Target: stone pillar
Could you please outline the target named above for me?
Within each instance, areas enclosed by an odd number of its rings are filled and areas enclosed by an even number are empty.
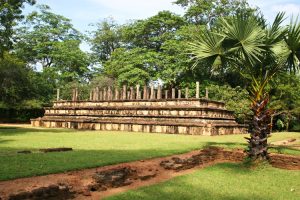
[[[130,91],[127,91],[127,99],[130,99]]]
[[[134,89],[131,85],[130,90],[130,99],[133,100],[135,95],[134,96],[135,92],[134,94]]]
[[[168,90],[165,90],[165,99],[168,99]]]
[[[125,100],[126,100],[127,89],[126,85],[123,85],[122,95],[122,99]]]
[[[115,88],[115,94],[114,98],[115,100],[119,100],[119,92],[118,88]]]
[[[200,93],[199,95],[200,87],[198,80],[196,83],[196,98],[200,98]]]
[[[107,88],[103,88],[103,100],[106,101],[109,99],[106,97],[108,97]]]
[[[208,100],[209,96],[208,98],[209,92],[207,87],[205,90],[205,98],[207,98]]]
[[[55,100],[59,101],[60,99],[60,89],[58,87],[57,92],[57,99]]]
[[[187,98],[188,100],[189,96],[189,88],[187,86],[185,89],[185,98]]]
[[[107,97],[108,95],[108,100],[111,101],[112,99],[112,91],[110,85],[108,88],[108,93]]]
[[[103,101],[104,99],[103,95],[103,91],[102,92],[100,89],[99,94],[98,100],[100,101]]]
[[[90,90],[90,94],[89,99],[91,102],[93,99],[93,90],[94,89]]]
[[[181,99],[181,90],[179,88],[178,93],[178,99]]]
[[[90,100],[94,101],[95,99],[95,88],[93,88],[92,91],[92,99]]]
[[[140,85],[136,85],[136,99],[141,99],[140,92]]]
[[[78,101],[78,95],[79,97],[78,92],[78,88],[75,88],[75,101]]]
[[[158,85],[157,95],[157,99],[161,99],[162,97],[161,91],[161,87],[162,86]]]
[[[147,89],[148,91],[147,86],[144,86],[143,91],[143,99],[148,99],[148,94]]]
[[[75,101],[75,89],[72,89],[72,101]]]
[[[95,99],[93,100],[98,101],[99,99],[99,87],[96,87],[95,90]]]
[[[172,99],[175,99],[175,92],[176,92],[175,88],[172,88]]]
[[[154,87],[155,86],[151,85],[150,95],[150,99],[155,99],[154,88]]]

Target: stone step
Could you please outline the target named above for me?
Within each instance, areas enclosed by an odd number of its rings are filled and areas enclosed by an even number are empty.
[[[45,110],[45,115],[50,116],[56,116],[54,115],[61,116],[69,115],[80,116],[129,116],[134,117],[139,116],[148,117],[146,116],[161,117],[173,117],[171,116],[180,117],[193,118],[197,117],[202,118],[234,118],[233,112],[224,110],[183,110],[177,109],[179,110],[140,110],[114,109],[99,108],[95,109],[52,109],[50,108]]]
[[[50,117],[46,116],[40,119],[43,121],[47,121],[68,122],[84,122],[89,123],[87,122],[96,123],[94,122],[101,123],[107,123],[128,124],[151,124],[156,125],[154,124],[165,125],[175,125],[180,126],[178,125],[189,126],[212,126],[210,125],[217,126],[237,126],[238,124],[233,120],[202,120],[196,119],[192,120],[188,119],[175,119],[177,120],[172,119],[148,118],[135,118],[137,119],[127,118],[116,117],[110,118],[104,118],[106,117],[101,118],[73,117]]]
[[[222,112],[223,111],[231,113],[233,113],[233,111],[229,111],[225,108],[212,107],[200,106],[202,107],[190,106],[170,106],[166,107],[162,106],[138,106],[140,105],[134,106],[107,106],[99,105],[97,106],[68,106],[62,107],[64,106],[52,107],[45,107],[46,110],[165,110],[172,110],[176,111],[180,110],[187,111],[218,111]]]
[[[53,102],[53,106],[54,108],[63,107],[96,107],[100,106],[121,107],[123,108],[128,107],[137,106],[158,107],[180,106],[185,107],[206,107],[221,108],[225,108],[225,104],[222,102],[209,100],[207,99],[194,99],[190,98],[192,99],[172,99],[140,100],[122,100],[100,101],[57,101]]]
[[[103,120],[98,120],[76,119],[60,119],[50,120],[37,118],[31,121],[32,125],[35,126],[51,128],[63,128],[84,129],[93,130],[116,131],[123,131],[140,132],[159,133],[180,134],[203,135],[218,135],[235,134],[246,133],[246,126],[236,124],[232,123],[220,124],[222,123],[214,124],[192,123],[179,123],[175,122],[169,123],[158,121],[159,122],[149,121],[143,121],[135,122],[131,120],[130,121],[120,120],[111,120],[107,121]]]
[[[173,115],[149,114],[142,115],[144,114],[124,114],[120,115],[119,113],[109,114],[105,114],[101,113],[97,114],[92,114],[88,113],[82,114],[70,112],[65,112],[67,113],[45,113],[44,117],[45,116],[50,117],[79,117],[83,118],[84,117],[91,118],[110,117],[116,118],[117,117],[123,118],[127,118],[129,117],[134,119],[135,118],[147,118],[172,119],[189,119],[194,120],[194,119],[221,120],[235,120],[235,118],[231,115],[195,115],[191,116],[183,115],[184,116],[178,115]]]

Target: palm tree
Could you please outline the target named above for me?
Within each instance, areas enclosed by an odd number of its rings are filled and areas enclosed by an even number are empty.
[[[189,44],[189,49],[195,60],[204,63],[213,70],[234,70],[239,72],[248,82],[249,97],[251,101],[251,109],[253,114],[250,121],[249,128],[250,138],[246,138],[249,144],[247,150],[249,157],[255,159],[257,158],[268,159],[267,143],[267,139],[270,133],[271,123],[271,112],[268,108],[269,98],[267,87],[272,79],[282,71],[294,72],[299,69],[300,51],[300,24],[297,20],[291,21],[290,25],[283,27],[281,25],[284,19],[284,13],[279,13],[271,26],[266,26],[264,21],[259,17],[253,14],[239,14],[235,16],[227,18],[222,18],[216,28],[203,32],[194,42]],[[195,64],[194,66],[200,66]]]

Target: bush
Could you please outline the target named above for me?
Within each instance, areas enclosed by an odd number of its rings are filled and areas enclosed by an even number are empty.
[[[0,122],[3,123],[11,123],[24,122],[29,123],[30,121],[30,119],[40,117],[44,115],[44,109],[40,108],[19,108],[21,109],[15,108],[0,108]]]
[[[238,87],[233,88],[228,85],[219,86],[219,85],[210,84],[207,86],[209,93],[209,98],[213,100],[216,100],[225,102],[226,104],[227,109],[230,110],[234,111],[234,116],[235,114],[236,120],[240,123],[244,123],[246,122],[248,117],[251,113],[250,106],[250,102],[248,96],[248,92],[244,89],[238,86]]]

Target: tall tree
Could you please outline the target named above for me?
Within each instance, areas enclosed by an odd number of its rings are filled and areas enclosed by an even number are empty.
[[[143,48],[147,48],[156,51],[161,51],[161,47],[163,43],[167,40],[172,38],[178,29],[187,23],[183,18],[169,11],[161,11],[156,15],[149,18],[145,20],[138,20],[124,28],[123,33],[125,42],[127,43],[126,47],[132,48],[136,47]]]
[[[246,0],[176,0],[174,3],[181,6],[186,9],[185,16],[188,20],[188,21],[193,23],[207,25],[209,26],[213,24],[216,20],[217,19],[221,17],[230,16],[237,14],[239,11],[243,10],[247,10],[250,12],[256,9],[250,8]]]
[[[100,29],[95,32],[92,39],[94,55],[98,55],[102,61],[104,73],[109,76],[117,80],[119,85],[124,84],[134,85],[138,83],[142,85],[146,84],[151,81],[156,80],[163,75],[163,79],[169,83],[175,84],[171,79],[166,78],[170,71],[172,71],[172,78],[173,80],[182,74],[180,69],[183,63],[173,63],[181,59],[175,58],[181,50],[179,49],[183,42],[178,45],[176,43],[184,40],[177,32],[182,26],[187,24],[185,20],[181,17],[168,11],[163,11],[154,16],[144,20],[140,20],[121,26],[117,25],[112,22],[108,24],[107,22],[101,23]],[[176,46],[176,50],[172,51],[172,46]],[[166,73],[159,73],[163,71]]]
[[[292,118],[300,114],[300,78],[298,75],[288,74],[283,74],[279,77],[278,77],[274,84],[276,84],[276,88],[271,91],[272,96],[271,100],[270,107],[274,112],[272,114],[272,123],[274,118],[278,116],[282,116],[283,119],[284,117],[285,127],[287,131],[288,131],[290,127],[290,122]]]
[[[93,55],[98,62],[104,62],[108,60],[110,58],[113,51],[121,46],[122,35],[122,31],[121,26],[116,23],[112,18],[108,18],[96,24],[97,29],[96,30],[92,32],[92,34],[90,42],[92,46],[91,47],[92,52],[93,50]]]
[[[35,0],[0,0],[0,57],[3,57],[4,51],[11,49],[13,43],[12,38],[12,37],[14,33],[14,29],[13,29],[16,24],[16,22],[24,17],[22,14],[22,7],[23,9],[25,3],[27,3],[33,5],[35,2]]]
[[[249,97],[251,101],[252,118],[249,129],[250,135],[247,139],[249,143],[248,155],[252,158],[256,158],[260,157],[264,159],[268,158],[267,145],[267,138],[270,134],[271,122],[271,112],[267,107],[269,100],[269,96],[267,86],[279,72],[283,70],[290,71],[299,69],[300,31],[300,24],[296,20],[286,28],[280,27],[284,17],[284,13],[279,13],[270,27],[264,26],[258,18],[253,14],[246,13],[246,14],[241,13],[235,16],[227,18],[221,18],[219,26],[221,28],[206,31],[200,36],[198,41],[190,44],[190,49],[197,60],[204,60],[213,66],[215,70],[234,68],[234,69],[245,77],[249,84]]]
[[[0,58],[0,102],[4,102],[7,105],[15,105],[20,102],[24,99],[28,99],[30,97],[31,93],[30,88],[29,71],[26,67],[25,63],[14,56],[6,52],[5,54],[4,52],[3,58]]]
[[[41,65],[43,70],[45,71],[56,73],[59,80],[65,82],[76,80],[84,75],[84,73],[88,71],[89,59],[87,54],[80,49],[80,44],[83,37],[73,26],[70,20],[60,15],[51,12],[49,6],[41,5],[39,11],[35,11],[27,16],[24,26],[18,30],[18,41],[16,42],[15,49],[17,55],[28,63],[34,66]],[[48,69],[46,68],[54,68],[52,69]]]
[[[105,74],[114,79],[117,80],[117,84],[120,86],[126,84],[132,86],[136,84],[145,85],[151,80],[155,77],[155,67],[158,60],[158,55],[156,52],[148,50],[149,49],[136,48],[129,50],[122,48],[118,48],[113,52],[110,60],[106,62],[104,66],[104,70]]]

